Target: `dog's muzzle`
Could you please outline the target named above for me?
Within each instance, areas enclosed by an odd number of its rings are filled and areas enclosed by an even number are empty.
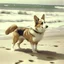
[[[46,25],[46,28],[48,28],[48,25]]]

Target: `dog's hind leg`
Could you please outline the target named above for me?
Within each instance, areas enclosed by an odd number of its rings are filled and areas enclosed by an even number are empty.
[[[19,35],[18,34],[14,34],[13,37],[12,49],[10,50],[14,50],[14,47],[17,42],[19,39]]]
[[[18,46],[19,49],[21,49],[20,45],[24,40],[24,38],[20,38],[22,39],[19,39]]]

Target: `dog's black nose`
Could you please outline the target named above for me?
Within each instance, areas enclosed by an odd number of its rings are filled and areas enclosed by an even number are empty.
[[[48,25],[46,25],[46,28],[48,28]]]

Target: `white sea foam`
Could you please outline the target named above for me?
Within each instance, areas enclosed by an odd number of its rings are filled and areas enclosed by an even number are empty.
[[[60,9],[64,9],[64,7],[62,6],[55,6],[55,8]]]

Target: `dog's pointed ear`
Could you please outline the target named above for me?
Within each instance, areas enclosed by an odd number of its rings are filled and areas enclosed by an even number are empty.
[[[45,20],[45,14],[43,14],[41,18],[41,19]]]
[[[35,14],[34,17],[35,22],[39,21],[39,19]]]
[[[39,19],[35,14],[34,16],[35,26],[38,24]]]
[[[42,19],[43,19],[45,23],[45,14],[43,14],[41,18]]]

